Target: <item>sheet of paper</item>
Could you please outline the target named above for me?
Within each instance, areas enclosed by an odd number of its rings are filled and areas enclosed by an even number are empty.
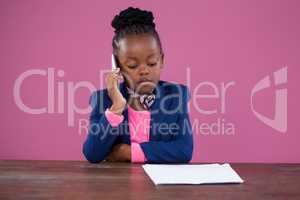
[[[145,171],[154,183],[155,185],[162,184],[207,184],[230,183],[244,183],[243,179],[233,170],[229,164],[225,163],[226,164],[203,164],[199,165],[194,164],[186,165],[176,165],[154,164],[148,164],[142,165]]]

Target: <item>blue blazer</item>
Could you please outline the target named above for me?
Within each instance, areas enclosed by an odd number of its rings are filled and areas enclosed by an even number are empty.
[[[156,98],[150,109],[151,114],[150,127],[150,142],[145,142],[140,144],[148,163],[186,163],[190,161],[192,157],[193,147],[193,139],[187,104],[189,100],[190,96],[188,89],[185,85],[171,83],[164,81],[159,81],[154,91]],[[83,146],[83,153],[88,161],[92,163],[98,163],[104,160],[115,144],[122,143],[131,144],[128,122],[128,111],[127,107],[123,110],[124,121],[116,127],[112,127],[106,118],[104,113],[106,109],[111,107],[112,103],[108,95],[107,89],[97,91],[93,92],[90,98],[90,104],[92,108],[92,111],[90,115],[90,121],[89,132]],[[124,82],[119,85],[120,91],[126,100],[129,96],[127,90]]]

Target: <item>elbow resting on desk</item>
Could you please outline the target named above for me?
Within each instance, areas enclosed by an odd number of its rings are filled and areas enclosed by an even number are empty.
[[[87,160],[91,163],[98,163],[102,162],[105,158],[105,156],[104,152],[98,151],[94,149],[92,145],[87,144],[88,141],[86,141],[83,146],[83,149],[82,150],[84,155],[86,159]]]

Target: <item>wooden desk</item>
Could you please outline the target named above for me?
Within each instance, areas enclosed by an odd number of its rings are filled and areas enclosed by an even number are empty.
[[[144,172],[141,165],[124,163],[113,163],[91,164],[87,162],[75,161],[0,161],[0,199],[15,199],[19,200],[24,199],[56,199],[60,200],[65,199],[80,199],[84,200],[91,199],[103,200],[116,199],[124,200],[129,199],[169,199],[173,200],[180,199],[184,199],[188,200],[193,199],[220,199],[224,200],[247,199],[251,200],[258,199],[288,199],[300,199],[300,164],[232,164],[232,166],[246,182],[242,184],[208,185],[163,185],[155,186]]]

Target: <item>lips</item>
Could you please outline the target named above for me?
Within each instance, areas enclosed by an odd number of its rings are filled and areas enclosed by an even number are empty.
[[[141,79],[137,82],[140,84],[141,83],[147,82],[151,82],[152,84],[153,81],[149,79]]]

